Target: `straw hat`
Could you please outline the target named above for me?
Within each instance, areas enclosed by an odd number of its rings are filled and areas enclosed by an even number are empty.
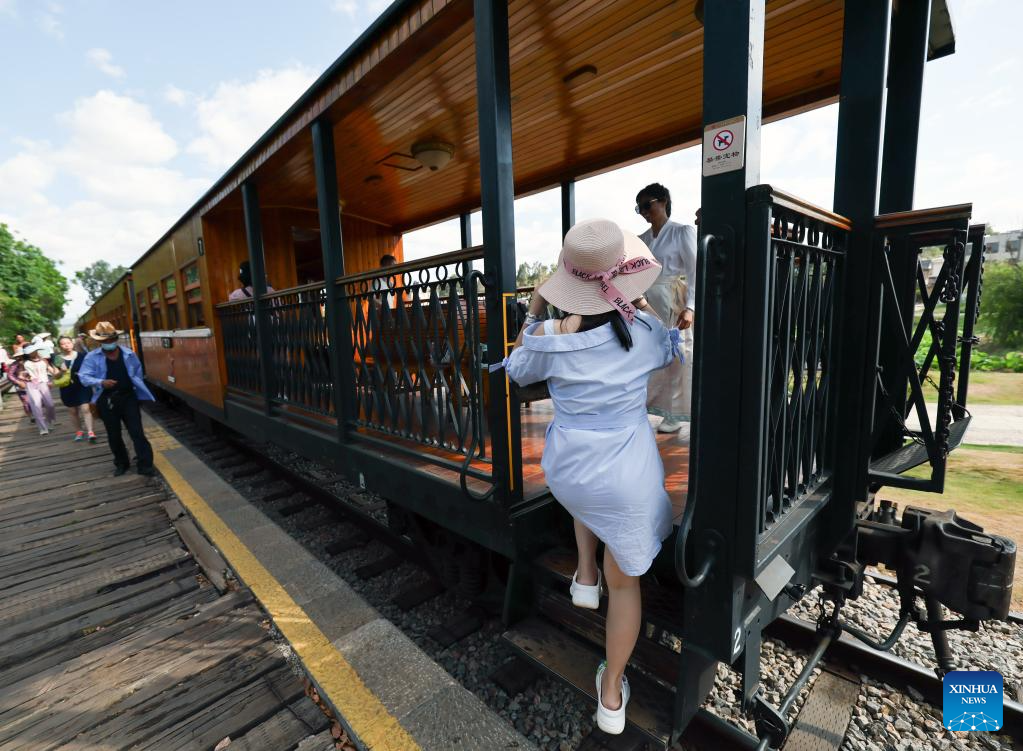
[[[571,228],[565,237],[556,272],[537,290],[545,300],[565,312],[586,315],[598,314],[618,309],[602,286],[600,277],[611,277],[609,281],[627,303],[637,299],[651,286],[660,274],[661,267],[647,247],[638,237],[621,229],[615,222],[604,219],[594,219],[580,222]],[[629,262],[640,262],[631,265],[640,269],[631,272]]]
[[[107,342],[115,339],[124,331],[115,329],[113,325],[106,321],[102,321],[97,324],[96,328],[89,331],[90,337],[96,341]]]

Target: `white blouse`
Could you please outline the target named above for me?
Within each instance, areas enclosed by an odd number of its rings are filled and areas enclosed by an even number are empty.
[[[685,275],[687,282],[686,308],[695,310],[695,299],[697,254],[696,247],[697,234],[694,226],[680,224],[669,219],[654,238],[652,227],[639,236],[648,247],[662,267],[661,278],[672,278]]]

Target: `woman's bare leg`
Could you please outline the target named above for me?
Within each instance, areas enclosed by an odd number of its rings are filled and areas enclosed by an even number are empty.
[[[79,407],[70,407],[69,412],[71,416],[71,420],[73,428],[75,432],[82,432],[82,428],[79,413]]]
[[[88,403],[77,408],[80,412],[85,426],[85,430],[89,433],[94,433],[94,421],[91,409]]]
[[[595,585],[598,577],[596,555],[598,539],[593,532],[578,520],[574,520],[574,526],[578,557],[577,573],[576,578],[577,583],[584,585]]]
[[[626,575],[621,571],[610,550],[605,549],[603,569],[609,592],[609,599],[606,626],[606,652],[607,662],[602,681],[602,703],[608,709],[618,709],[621,705],[621,680],[627,663],[633,651],[640,631],[642,606],[639,577]]]

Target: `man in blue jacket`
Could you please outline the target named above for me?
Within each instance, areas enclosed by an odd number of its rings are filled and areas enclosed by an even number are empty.
[[[114,476],[124,475],[130,465],[129,455],[122,436],[121,423],[126,427],[134,445],[138,474],[150,476],[154,474],[152,448],[144,433],[138,401],[156,401],[144,383],[142,365],[137,355],[129,348],[117,343],[120,332],[110,322],[102,321],[89,333],[90,337],[100,343],[99,347],[86,355],[78,374],[80,382],[93,390],[92,402],[97,404],[107,435],[115,466]]]

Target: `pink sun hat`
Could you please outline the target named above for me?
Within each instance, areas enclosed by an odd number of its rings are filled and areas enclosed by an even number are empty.
[[[593,219],[580,222],[571,228],[565,237],[556,272],[537,289],[546,301],[568,313],[591,315],[617,310],[631,323],[636,313],[632,301],[638,298],[655,282],[662,268],[645,244],[636,236],[621,229],[615,222],[604,219]]]

